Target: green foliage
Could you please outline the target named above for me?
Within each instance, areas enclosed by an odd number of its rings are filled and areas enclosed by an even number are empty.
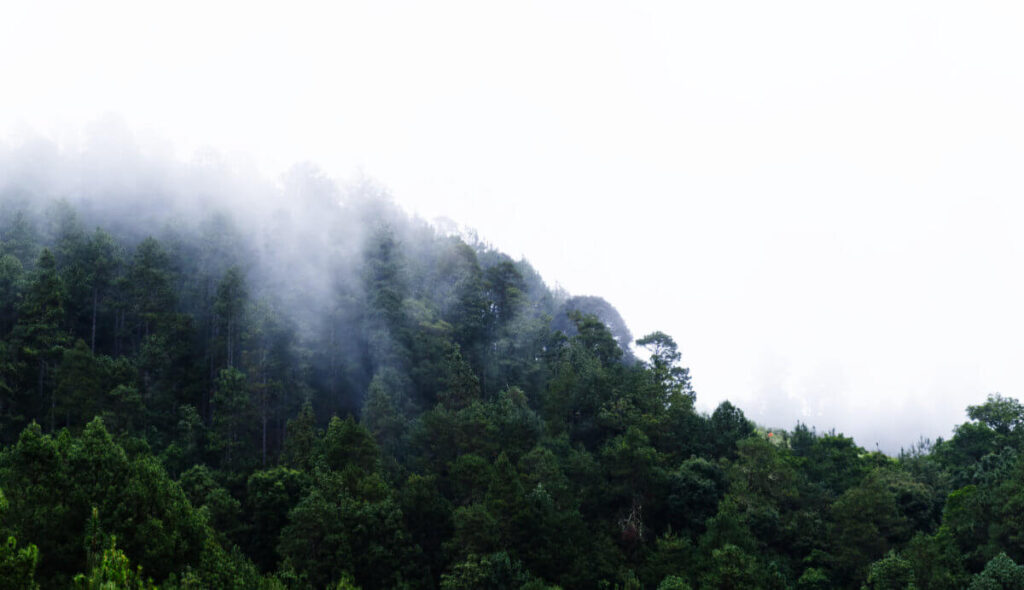
[[[168,253],[156,239],[148,237],[138,245],[125,279],[127,286],[127,309],[131,318],[130,323],[125,326],[129,339],[136,349],[141,345],[142,339],[167,327],[167,323],[177,303],[177,299],[172,284],[173,277]]]
[[[24,272],[22,264],[15,256],[3,253],[0,257],[0,336],[6,336],[13,327],[16,321],[18,304],[23,287],[23,276]]]
[[[253,473],[247,480],[244,510],[249,526],[241,543],[255,563],[265,571],[272,570],[279,560],[276,547],[281,531],[288,522],[288,514],[306,494],[310,485],[309,477],[305,472],[281,466]]]
[[[1013,432],[1024,423],[1024,406],[1016,399],[1003,397],[999,394],[991,394],[985,403],[975,406],[968,406],[967,413],[970,418],[984,424],[1000,435],[1008,435]]]
[[[468,590],[482,588],[489,588],[497,590],[519,590],[527,586],[531,579],[529,572],[524,569],[521,563],[511,558],[505,551],[483,555],[471,554],[464,561],[454,564],[451,572],[443,575],[441,579],[441,590]]]
[[[412,549],[404,530],[401,510],[386,489],[368,494],[363,490],[331,490],[329,483],[325,489],[313,489],[289,514],[289,524],[282,530],[278,551],[288,564],[302,574],[314,587],[321,587],[347,573],[352,575],[360,586],[367,588],[390,588],[401,583]]]
[[[462,357],[460,348],[456,345],[452,349],[446,360],[445,366],[446,370],[445,384],[446,388],[438,394],[438,399],[448,410],[458,410],[466,407],[480,398],[481,393],[479,380],[469,365]]]
[[[233,469],[253,463],[256,457],[250,452],[255,446],[253,406],[246,375],[234,368],[228,368],[220,371],[212,398],[213,423],[211,430],[211,449],[221,454],[222,465],[228,469]]]
[[[30,544],[19,549],[17,545],[17,540],[13,537],[8,537],[5,543],[0,544],[0,587],[14,589],[35,590],[39,588],[35,580],[35,574],[39,559],[39,551],[35,545]],[[0,492],[0,501],[2,501],[2,492]]]
[[[683,395],[691,400],[695,399],[695,394],[692,388],[688,369],[678,366],[681,356],[674,340],[665,333],[659,331],[650,334],[636,341],[637,346],[647,348],[652,353],[649,361],[651,377],[664,392],[664,400],[669,400],[678,395]]]
[[[133,569],[130,564],[128,557],[120,550],[116,548],[116,537],[111,537],[109,546],[103,549],[97,563],[88,574],[79,574],[74,577],[74,587],[83,590],[148,590],[156,588],[151,581],[143,577],[141,566]]]
[[[385,368],[374,376],[369,385],[361,416],[361,422],[370,432],[385,453],[396,458],[401,457],[406,446],[412,405],[407,392],[407,382],[395,369]]]
[[[736,452],[735,445],[740,441],[754,433],[754,426],[745,416],[741,410],[727,401],[723,401],[715,410],[710,418],[709,430],[712,437],[712,448],[715,456],[734,457]]]
[[[1004,553],[1001,553],[987,563],[983,571],[973,577],[969,586],[969,590],[1018,590],[1024,587],[1024,566],[1018,565]]]
[[[640,574],[642,579],[648,587],[656,585],[659,589],[663,586],[670,588],[690,588],[684,575],[690,575],[697,571],[697,552],[689,537],[681,536],[668,532],[657,538],[654,549],[646,560]]]
[[[880,558],[893,547],[910,541],[914,531],[929,519],[928,490],[921,484],[914,482],[905,473],[881,468],[875,470],[860,484],[848,490],[838,498],[832,506],[833,524],[832,534],[833,538],[836,574],[839,579],[852,580],[863,579],[871,562]]]
[[[444,569],[445,559],[443,543],[453,535],[453,506],[437,489],[437,476],[422,476],[413,474],[409,476],[400,493],[399,500],[406,528],[412,541],[420,548],[421,552],[416,556],[419,565],[416,569],[420,572],[422,578],[432,580]]]
[[[670,575],[664,578],[657,586],[657,590],[691,590],[691,587],[682,577]]]
[[[701,582],[704,587],[730,589],[750,588],[754,589],[785,588],[784,580],[776,573],[759,563],[757,559],[739,547],[727,543],[722,548],[713,550],[709,569],[701,575]]]
[[[819,484],[831,495],[838,495],[860,482],[871,469],[871,465],[864,457],[865,451],[855,445],[852,439],[840,435],[830,434],[818,437],[810,434],[805,425],[799,425],[794,433],[793,452],[802,460],[800,463],[803,470],[812,481]]]
[[[282,458],[284,464],[294,468],[309,470],[313,464],[315,453],[321,433],[317,431],[313,410],[311,404],[306,403],[297,417],[289,420]]]
[[[875,562],[869,567],[866,588],[870,590],[914,590],[916,587],[914,583],[915,576],[910,562],[891,551],[884,558]]]
[[[323,458],[326,467],[335,470],[342,470],[349,467],[368,473],[375,471],[379,467],[380,453],[376,441],[365,427],[356,421],[349,415],[345,420],[333,417],[320,444],[320,454]]]
[[[698,533],[703,532],[705,521],[716,513],[718,504],[724,494],[726,486],[725,474],[718,465],[702,458],[693,457],[683,462],[679,467],[668,474],[668,494],[666,500],[668,522],[677,529]]]
[[[585,315],[577,311],[572,311],[568,314],[575,326],[577,333],[573,338],[582,348],[590,353],[604,366],[608,366],[622,358],[622,350],[606,326],[593,315]]]
[[[226,272],[217,287],[213,308],[217,318],[221,343],[223,347],[223,362],[226,367],[231,368],[236,365],[238,353],[241,345],[241,337],[245,329],[246,302],[248,297],[247,289],[242,271],[237,267],[231,267]]]
[[[98,418],[89,424],[80,437],[71,437],[65,432],[56,438],[42,434],[38,426],[32,425],[23,432],[17,444],[0,454],[0,476],[11,499],[3,521],[22,538],[34,540],[41,550],[41,583],[50,584],[59,581],[69,582],[72,575],[85,569],[85,555],[80,537],[93,508],[97,507],[101,529],[117,537],[127,552],[158,580],[196,560],[198,546],[212,534],[205,519],[193,509],[179,487],[170,480],[158,463],[148,456],[130,459],[108,434]]]
[[[798,590],[827,590],[833,587],[831,582],[825,572],[818,568],[808,567],[801,575],[797,582],[797,586]]]
[[[651,354],[639,363],[629,351],[630,331],[607,301],[549,290],[534,269],[480,243],[441,235],[383,201],[338,193],[307,170],[290,196],[311,211],[278,215],[263,235],[218,213],[200,221],[83,231],[103,215],[57,202],[44,217],[4,204],[0,209],[0,481],[0,587],[144,588],[156,582],[165,588],[564,588],[1018,588],[1024,548],[1024,411],[1019,401],[996,394],[969,409],[951,440],[923,443],[894,459],[868,452],[840,433],[818,434],[799,422],[792,433],[753,426],[740,408],[724,401],[709,415],[696,411],[694,390],[675,340],[658,331],[636,341]],[[280,238],[301,222],[313,227],[300,246]]]
[[[234,538],[238,535],[241,515],[241,503],[214,479],[214,474],[204,465],[195,465],[180,475],[179,484],[192,506],[205,511],[207,520],[218,534],[218,539],[222,545],[230,546],[227,539]]]
[[[16,347],[16,354],[22,369],[21,377],[26,393],[30,388],[35,390],[35,399],[23,395],[20,401],[23,411],[35,413],[39,417],[46,417],[50,432],[54,430],[56,422],[57,395],[53,387],[53,370],[63,353],[63,347],[67,345],[69,338],[64,328],[64,311],[65,291],[63,282],[57,273],[54,256],[49,249],[44,249],[40,255],[32,278],[25,289],[18,310],[18,320],[10,336]]]

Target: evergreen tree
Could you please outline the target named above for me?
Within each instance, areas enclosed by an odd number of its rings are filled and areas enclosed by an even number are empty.
[[[64,286],[57,273],[55,259],[50,250],[44,249],[40,255],[34,276],[25,290],[18,313],[19,318],[11,338],[17,344],[17,355],[25,370],[24,391],[29,389],[30,375],[34,376],[35,399],[22,399],[23,406],[28,413],[41,417],[45,415],[51,432],[55,428],[57,400],[53,385],[53,370],[69,340],[69,336],[64,326]]]

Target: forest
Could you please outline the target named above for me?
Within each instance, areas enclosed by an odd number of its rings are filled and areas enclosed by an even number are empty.
[[[549,286],[526,261],[513,259],[470,234],[443,231],[404,212],[371,182],[338,186],[314,169],[299,167],[278,187],[208,177],[205,170],[84,181],[71,187],[39,181],[46,173],[17,175],[0,190],[0,588],[474,589],[868,589],[1024,588],[1024,429],[1024,407],[1014,398],[982,394],[948,440],[923,441],[895,457],[864,449],[848,436],[798,423],[787,429],[756,425],[728,401],[709,414],[700,412],[682,352],[671,336],[658,331],[635,339],[614,307],[598,296],[574,296]]]

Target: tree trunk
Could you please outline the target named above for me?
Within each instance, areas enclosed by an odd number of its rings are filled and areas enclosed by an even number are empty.
[[[38,366],[39,369],[38,374],[38,392],[41,399],[43,395],[44,385],[45,362],[41,357]],[[49,420],[50,424],[50,433],[52,434],[55,430],[55,398],[56,392],[55,390],[51,392],[51,404]]]
[[[233,350],[233,322],[229,315],[226,328],[226,343],[227,365],[230,369],[234,367]]]
[[[93,290],[92,322],[91,329],[91,350],[94,355],[95,353],[95,346],[97,323],[98,290],[94,285]]]

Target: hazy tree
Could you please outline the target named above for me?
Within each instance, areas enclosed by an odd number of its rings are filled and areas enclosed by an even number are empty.
[[[158,241],[149,236],[138,245],[125,280],[129,294],[128,308],[122,311],[121,328],[128,330],[133,339],[134,348],[138,349],[143,338],[148,337],[150,333],[162,327],[162,320],[175,311],[176,299],[173,287],[169,257]],[[130,314],[132,325],[127,325],[126,310]]]
[[[6,226],[0,229],[4,254],[11,255],[18,259],[26,270],[33,270],[38,259],[40,250],[39,245],[41,241],[34,223],[24,211],[18,210]]]
[[[17,318],[17,310],[22,288],[23,276],[22,264],[15,255],[3,254],[0,258],[0,337],[5,337],[13,327]]]
[[[485,280],[485,286],[491,306],[491,314],[497,328],[503,327],[509,323],[525,301],[523,277],[512,261],[505,260],[486,269],[484,274]]]
[[[228,368],[235,367],[237,354],[240,348],[241,336],[244,332],[245,311],[246,301],[248,296],[244,278],[241,271],[238,267],[230,267],[217,286],[214,308],[218,321],[224,352],[224,366]]]
[[[230,470],[244,464],[249,455],[245,451],[250,450],[255,439],[249,435],[254,429],[254,410],[246,376],[235,368],[229,368],[221,371],[216,383],[216,388],[212,397],[213,419],[211,431],[212,446],[221,454],[223,465]]]
[[[445,360],[445,389],[438,394],[438,401],[450,410],[458,410],[466,407],[474,401],[480,398],[481,392],[479,380],[468,363],[463,359],[459,346],[455,344]]]
[[[88,242],[85,265],[87,272],[86,280],[91,294],[90,335],[90,348],[95,353],[96,345],[98,317],[101,308],[114,285],[119,269],[123,263],[123,253],[111,235],[98,227]]]
[[[51,433],[55,426],[57,400],[52,385],[52,370],[62,353],[62,349],[70,339],[64,327],[64,286],[56,271],[55,259],[49,250],[44,250],[40,255],[36,270],[24,293],[19,310],[19,318],[11,339],[18,343],[18,358],[34,371],[37,397],[33,406],[38,409],[43,400],[49,401],[48,420]]]
[[[666,402],[676,395],[683,395],[692,400],[696,398],[692,388],[688,369],[678,366],[681,357],[674,339],[660,331],[649,334],[635,343],[640,347],[647,348],[651,354],[649,365],[653,379],[663,388]]]

